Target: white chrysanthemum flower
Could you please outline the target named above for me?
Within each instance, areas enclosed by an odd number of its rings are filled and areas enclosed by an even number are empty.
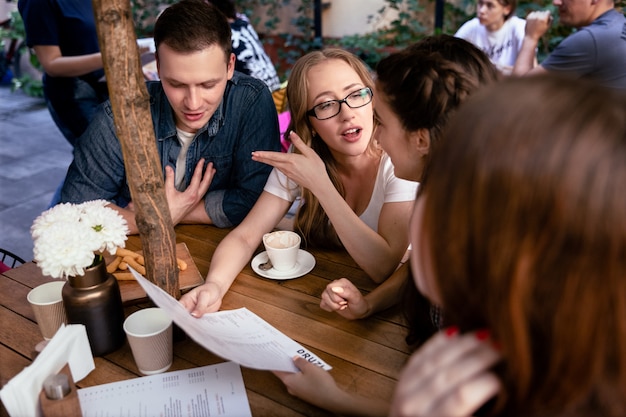
[[[128,230],[126,220],[114,210],[105,206],[109,204],[104,200],[96,200],[77,205],[67,203],[58,205],[43,213],[32,223],[31,232],[34,242],[34,258],[44,274],[57,278],[65,278],[69,276],[84,275],[84,269],[93,265],[97,254],[107,250],[113,255],[118,247],[124,247]]]
[[[103,253],[106,249],[110,254],[114,255],[118,247],[124,247],[128,231],[126,220],[116,211],[105,206],[92,204],[84,213],[81,220],[89,230],[89,234],[88,241],[93,243],[94,250]]]
[[[63,222],[59,222],[58,224],[49,226],[35,241],[34,254],[34,259],[45,275],[49,275],[55,278],[65,278],[69,276],[83,275],[84,268],[89,267],[94,261],[94,253],[92,249],[84,244],[87,233],[83,227],[76,227],[77,222],[72,227],[68,227],[67,223]]]
[[[34,239],[38,238],[39,235],[52,226],[64,223],[71,225],[79,221],[81,213],[80,209],[77,206],[70,203],[64,203],[55,206],[44,212],[40,216],[36,218],[31,227],[31,234]]]

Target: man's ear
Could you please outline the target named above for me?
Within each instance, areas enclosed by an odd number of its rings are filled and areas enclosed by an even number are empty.
[[[420,156],[427,156],[430,152],[431,143],[429,130],[425,128],[420,128],[419,130],[413,131],[409,133],[409,139],[417,151]]]
[[[229,80],[233,78],[235,67],[235,62],[236,58],[234,53],[231,52],[228,62],[227,67],[227,79]]]

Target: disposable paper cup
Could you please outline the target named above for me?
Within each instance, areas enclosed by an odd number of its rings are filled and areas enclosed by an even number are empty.
[[[274,269],[278,271],[287,271],[296,267],[298,254],[301,241],[300,237],[297,233],[290,231],[276,231],[274,232],[268,233],[263,236],[263,241],[268,257],[271,262]]]
[[[27,298],[34,312],[35,317],[41,332],[45,340],[50,340],[55,334],[62,324],[67,324],[67,319],[62,297],[62,289],[66,282],[64,280],[60,281],[49,282],[38,286],[34,288],[28,293]]]
[[[134,359],[140,372],[145,375],[157,374],[166,371],[171,365],[173,361],[173,328],[171,319],[162,309],[154,307],[140,310],[130,315],[125,321],[123,327],[130,345]]]

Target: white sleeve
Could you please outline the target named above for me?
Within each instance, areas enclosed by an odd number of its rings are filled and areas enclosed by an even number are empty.
[[[276,168],[274,168],[271,172],[265,185],[264,190],[282,199],[292,202],[300,195],[300,188],[297,183],[291,180]]]
[[[467,40],[471,42],[475,35],[475,30],[476,24],[475,23],[476,18],[473,18],[464,23],[457,31],[453,36]]]

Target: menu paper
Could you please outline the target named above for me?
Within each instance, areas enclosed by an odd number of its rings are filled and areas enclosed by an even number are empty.
[[[246,308],[227,310],[206,314],[200,318],[195,318],[175,299],[160,288],[143,277],[133,269],[129,267],[133,275],[154,303],[168,313],[176,324],[190,337],[203,347],[221,357],[247,367],[262,370],[271,370],[291,372],[300,372],[291,359],[295,356],[300,356],[326,370],[332,369],[328,364]]]
[[[182,417],[207,417],[211,416],[240,417],[252,417],[240,367],[231,361],[219,364],[148,376],[85,388],[77,390],[83,417],[124,417],[128,416],[145,417],[159,416]]]

